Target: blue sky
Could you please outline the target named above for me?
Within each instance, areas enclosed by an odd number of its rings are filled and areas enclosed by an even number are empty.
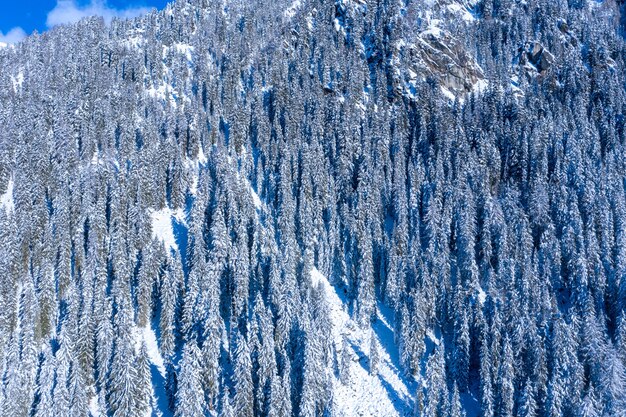
[[[4,0],[0,15],[0,42],[14,43],[35,30],[41,32],[59,24],[70,23],[89,15],[99,15],[108,20],[115,16],[124,17],[133,17],[144,13],[152,7],[160,9],[166,5],[169,0]]]

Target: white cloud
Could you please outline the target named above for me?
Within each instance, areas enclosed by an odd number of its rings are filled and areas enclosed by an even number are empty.
[[[7,44],[11,44],[16,43],[23,39],[27,35],[24,30],[20,27],[14,27],[6,33],[6,35],[0,32],[0,43]]]
[[[85,17],[92,16],[102,16],[108,24],[114,17],[123,18],[130,18],[139,16],[148,12],[151,9],[143,7],[130,7],[122,9],[117,9],[109,6],[105,0],[93,0],[87,5],[82,6],[77,4],[75,0],[57,0],[57,4],[55,8],[48,13],[46,24],[50,28],[59,25],[72,23],[76,22]]]

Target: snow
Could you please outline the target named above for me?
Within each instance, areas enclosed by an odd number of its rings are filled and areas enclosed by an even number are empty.
[[[512,93],[514,97],[520,97],[524,96],[524,91],[519,87],[520,85],[520,80],[518,76],[514,74],[511,78],[510,88]]]
[[[156,338],[155,332],[149,327],[138,328],[139,340],[145,341],[148,355],[151,364],[156,367],[157,370],[161,376],[165,377],[165,372],[164,361],[158,348],[158,344]]]
[[[293,18],[297,11],[301,6],[302,2],[301,0],[294,0],[292,4],[284,11],[284,16],[289,19]]]
[[[98,402],[98,397],[99,396],[95,395],[90,399],[89,404],[89,413],[91,417],[101,417],[102,415]]]
[[[335,30],[338,32],[342,30],[343,30],[343,28],[339,20],[340,19],[334,18],[334,22],[333,20]]]
[[[482,287],[479,287],[478,290],[478,299],[480,304],[483,305],[486,300],[486,294]]]
[[[185,217],[183,209],[178,209],[174,211],[168,208],[164,208],[158,211],[150,210],[150,214],[152,221],[152,232],[153,238],[162,241],[166,249],[177,252],[178,248],[174,234],[172,221],[176,220],[180,223],[185,223]]]
[[[472,87],[472,91],[476,93],[480,94],[484,93],[487,89],[489,85],[488,81],[483,79],[479,79]],[[443,95],[448,99],[453,102],[457,99],[456,95],[449,89],[442,85],[440,88]],[[465,98],[462,94],[459,98],[459,103],[464,103]]]
[[[262,207],[262,203],[258,195],[251,185],[249,187],[251,195],[252,195],[253,202],[256,208],[256,209],[260,210]]]
[[[168,85],[164,84],[166,83],[162,83],[157,87],[152,86],[148,89],[146,89],[146,93],[150,96],[161,100],[166,101],[166,99],[169,95]]]
[[[171,412],[169,411],[168,400],[165,387],[165,379],[166,375],[163,357],[159,351],[156,334],[150,326],[145,327],[136,328],[135,332],[136,346],[137,352],[140,348],[142,342],[145,342],[147,352],[151,370],[152,382],[152,397],[151,401],[152,407],[147,412],[145,417],[150,417],[154,416],[161,417],[171,417]]]
[[[134,49],[138,49],[145,44],[146,40],[145,35],[145,30],[142,28],[136,28],[138,29],[131,30],[129,34],[129,38],[124,42],[129,48]]]
[[[437,337],[432,329],[427,329],[426,332],[426,336],[427,340],[430,340],[434,345],[439,346],[440,342],[440,341],[439,337]]]
[[[488,81],[484,79],[480,79],[473,85],[472,90],[478,93],[482,93],[486,91],[489,85]]]
[[[443,86],[441,86],[441,90],[444,96],[448,98],[449,100],[454,101],[455,101],[456,96],[447,88]]]
[[[193,62],[193,57],[192,55],[194,51],[194,47],[188,44],[181,43],[177,43],[173,45],[173,47],[178,53],[185,56],[188,62],[189,63]]]
[[[435,19],[434,18],[431,22],[430,26],[420,34],[422,36],[431,35],[435,37],[442,37],[442,29],[438,27],[438,25],[440,21]]]
[[[188,44],[182,43],[176,43],[171,46],[162,45],[162,79],[154,80],[149,88],[145,88],[146,94],[165,103],[169,103],[172,107],[176,108],[179,103],[191,102],[191,100],[184,90],[184,84],[178,84],[173,72],[167,64],[170,51],[174,51],[175,55],[184,56],[188,69],[191,71],[193,64],[193,59],[194,47]]]
[[[199,179],[199,175],[198,170],[195,170],[192,174],[192,175],[189,187],[189,192],[192,196],[196,196],[197,194]]]
[[[414,401],[413,393],[416,389],[416,384],[403,376],[399,364],[398,352],[394,343],[393,328],[390,324],[389,313],[385,307],[379,304],[378,309],[378,320],[370,327],[362,328],[349,317],[345,301],[337,290],[332,286],[324,275],[314,268],[311,272],[311,280],[314,285],[320,285],[324,289],[329,307],[329,316],[333,324],[332,337],[338,358],[342,356],[343,335],[347,337],[350,352],[353,358],[350,369],[350,384],[344,385],[335,373],[333,373],[333,416],[384,416],[389,417],[410,415]],[[368,362],[370,338],[373,331],[380,347],[380,358],[378,376],[370,376]]]
[[[23,84],[24,80],[24,75],[22,71],[18,71],[20,72],[15,76],[11,76],[11,79],[13,87],[14,92],[17,93],[21,88]]]
[[[459,15],[462,19],[463,20],[468,23],[474,22],[476,20],[473,14],[464,6],[458,3],[452,3],[447,6],[448,11],[449,11],[454,14]]]
[[[14,212],[14,207],[15,209],[13,195],[14,184],[13,179],[10,179],[8,183],[7,188],[4,194],[0,196],[0,208],[4,209],[8,213]]]
[[[204,150],[202,146],[200,145],[198,154],[197,159],[198,163],[204,165],[208,162],[208,160],[204,152]]]
[[[3,42],[0,42],[0,48],[4,48],[8,47],[8,44]]]
[[[145,42],[145,38],[138,36],[134,37],[129,37],[125,43],[129,48],[135,49],[139,49]]]
[[[190,172],[191,178],[190,180],[189,191],[192,196],[196,196],[198,187],[200,171],[201,171],[202,167],[206,165],[208,160],[205,154],[202,146],[200,146],[197,157],[194,159],[187,159],[185,162],[185,166]]]

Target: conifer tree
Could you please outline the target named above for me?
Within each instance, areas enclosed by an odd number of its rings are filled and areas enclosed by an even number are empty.
[[[514,372],[513,355],[510,343],[509,338],[505,337],[503,345],[500,366],[498,373],[499,389],[499,408],[502,416],[513,417],[514,405],[514,397],[515,393],[514,382]]]
[[[339,366],[339,373],[341,382],[345,385],[349,384],[351,380],[351,376],[350,369],[352,361],[352,354],[347,337],[345,334],[342,337],[342,343],[341,360]]]
[[[254,397],[251,372],[252,366],[248,345],[243,335],[240,335],[236,340],[236,345],[234,373],[234,385],[235,389],[234,406],[234,411],[237,416],[250,417],[253,415],[253,403]]]
[[[153,409],[153,393],[151,369],[150,361],[146,343],[144,338],[141,342],[140,348],[137,359],[137,371],[136,369],[137,376],[136,395],[137,401],[136,406],[139,414],[145,414],[149,412]]]
[[[175,404],[175,417],[201,417],[205,415],[204,395],[202,390],[201,377],[200,373],[201,369],[200,354],[200,350],[195,342],[192,340],[186,343],[183,350],[180,366]]]
[[[445,414],[448,408],[443,405],[447,402],[448,392],[446,385],[445,362],[443,350],[443,346],[439,345],[430,355],[426,365],[426,392],[424,408],[424,415],[437,415],[442,407]]]
[[[519,415],[525,417],[533,417],[537,416],[537,402],[536,404],[534,389],[531,381],[527,380],[520,397],[519,402]]]
[[[221,403],[222,403],[221,413],[220,415],[224,417],[235,417],[236,415],[232,405],[231,406],[230,393],[228,387],[225,387],[225,388],[222,395],[222,399]]]
[[[36,406],[34,415],[37,417],[54,417],[54,399],[53,394],[54,380],[55,360],[49,348],[44,351],[42,364],[40,370],[37,392],[39,400]]]
[[[450,402],[449,417],[461,417],[465,416],[465,412],[461,405],[459,391],[455,383],[453,390],[452,395]]]
[[[380,356],[378,348],[378,342],[374,330],[370,331],[370,337],[369,360],[369,369],[370,375],[374,376],[374,377],[378,375]]]

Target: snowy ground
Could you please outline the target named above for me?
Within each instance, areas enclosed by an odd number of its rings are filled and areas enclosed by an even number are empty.
[[[168,401],[165,388],[165,369],[163,359],[159,350],[155,333],[151,327],[146,327],[137,329],[137,334],[138,350],[142,340],[145,341],[151,368],[153,391],[153,411],[147,417],[171,417],[171,413],[167,405]]]
[[[0,195],[0,209],[4,209],[6,212],[10,213],[14,211],[13,188],[14,184],[12,178],[8,184],[7,188],[4,194]]]
[[[344,385],[336,376],[333,381],[333,413],[337,416],[411,416],[416,383],[403,376],[398,363],[398,352],[394,342],[393,328],[386,310],[382,305],[378,306],[378,319],[371,328],[362,328],[348,316],[346,301],[342,296],[317,269],[312,269],[311,276],[314,284],[320,283],[325,290],[333,326],[333,338],[338,357],[341,356],[343,334],[346,335],[353,359],[350,370],[350,384]],[[378,376],[371,376],[369,372],[369,348],[371,331],[375,334],[380,348],[379,352],[380,358]]]
[[[152,221],[152,231],[153,237],[163,242],[167,250],[178,251],[178,247],[175,239],[172,221],[176,220],[180,223],[185,223],[185,215],[183,210],[181,209],[174,211],[168,208],[164,208],[158,211],[151,211],[150,214]]]

